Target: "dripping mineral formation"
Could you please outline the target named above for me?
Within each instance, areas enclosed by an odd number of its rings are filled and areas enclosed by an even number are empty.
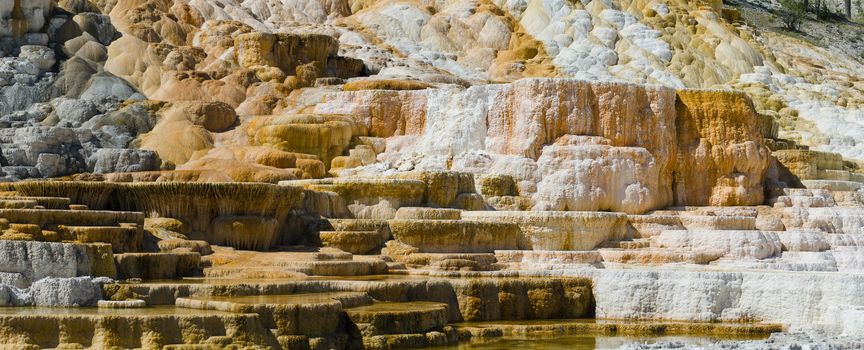
[[[28,348],[469,349],[488,345],[494,348],[667,349],[860,348],[864,341],[864,49],[861,4],[830,0],[803,12],[797,33],[783,28],[784,5],[764,1],[470,0],[0,0],[0,348]]]

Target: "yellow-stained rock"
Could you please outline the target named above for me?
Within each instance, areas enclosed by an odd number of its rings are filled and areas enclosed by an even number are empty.
[[[515,223],[519,228],[519,240],[524,249],[539,250],[590,250],[594,249],[606,241],[623,239],[626,234],[626,215],[619,213],[589,212],[541,212],[527,211],[523,212],[489,211],[466,211],[462,213],[463,220],[474,220],[492,223],[497,222]]]
[[[289,34],[285,33],[275,34],[256,32],[246,34],[236,35],[235,42],[236,58],[241,67],[247,68],[257,66],[269,66],[281,68],[287,75],[294,75],[298,64],[314,62],[321,71],[325,71],[328,57],[335,56],[338,49],[338,43],[332,36],[309,34]]]
[[[211,226],[213,231],[213,236],[207,239],[214,244],[233,247],[238,249],[249,250],[268,250],[277,243],[278,221],[271,217],[243,216],[221,216],[213,219]]]
[[[819,176],[824,174],[826,170],[844,170],[843,158],[840,154],[807,150],[780,150],[773,152],[774,157],[793,174],[801,180],[810,180],[823,179]]]
[[[505,250],[522,249],[523,245],[520,241],[520,234],[519,227],[513,223],[454,220],[390,220],[389,223],[394,239],[402,243],[418,248],[420,252],[437,253],[463,252],[468,253],[489,253],[495,250]]]
[[[143,231],[141,227],[137,226],[116,227],[112,226],[75,226],[59,225],[58,231],[63,239],[84,243],[109,243],[114,253],[138,252],[142,251],[143,237]]]
[[[352,81],[343,85],[343,91],[376,90],[423,90],[432,87],[432,85],[420,81],[408,80],[397,80],[360,80]]]
[[[196,252],[174,252],[170,253],[126,253],[113,255],[117,271],[117,278],[122,279],[138,278],[148,280],[174,279],[189,276],[193,276],[199,268],[200,258],[200,254]]]
[[[335,248],[354,254],[369,254],[384,245],[384,238],[379,231],[320,231],[319,236],[323,246]]]
[[[282,151],[309,154],[317,156],[326,165],[331,164],[331,160],[340,155],[349,144],[355,127],[352,120],[343,116],[331,115],[306,115],[289,115],[262,117],[257,117],[246,126],[246,132],[252,144],[268,146]]]
[[[764,202],[763,177],[768,167],[770,153],[762,141],[758,126],[758,117],[749,98],[741,92],[715,91],[679,90],[676,106],[677,116],[676,124],[678,153],[675,174],[675,198],[678,205],[756,205]]]

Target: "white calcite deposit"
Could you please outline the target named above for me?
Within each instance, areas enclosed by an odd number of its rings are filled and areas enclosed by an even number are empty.
[[[598,317],[619,318],[706,321],[734,321],[755,320],[796,325],[800,327],[833,326],[842,326],[842,315],[845,310],[861,306],[864,301],[864,277],[858,274],[793,273],[690,271],[630,269],[623,270],[608,269],[593,271],[595,297]]]
[[[341,171],[340,176],[379,174],[385,172],[454,170],[480,174],[502,174],[511,176],[516,182],[520,196],[532,198],[534,210],[607,210],[636,213],[677,204],[747,205],[762,202],[762,185],[759,179],[767,167],[767,150],[759,141],[746,141],[744,137],[756,136],[755,112],[742,96],[725,92],[687,92],[656,86],[641,86],[617,83],[593,83],[572,79],[523,79],[510,84],[476,86],[465,89],[454,87],[433,90],[404,92],[365,91],[332,93],[310,91],[298,98],[313,104],[315,113],[349,115],[368,129],[371,136],[387,138],[386,150],[377,157],[380,164]],[[720,116],[731,122],[723,134],[706,128],[709,119]],[[700,165],[717,169],[705,174],[694,172]],[[709,153],[704,151],[712,138],[717,145]]]
[[[91,277],[109,272],[113,276],[113,263],[109,245],[96,246],[79,244],[0,240],[0,295],[0,306],[93,306],[102,296],[101,285],[112,280],[106,277]]]
[[[716,251],[725,256],[740,258],[746,258],[765,259],[779,254],[781,250],[781,241],[776,232],[766,231],[743,231],[687,230],[672,230],[662,232],[655,241],[659,247],[666,248],[688,250],[699,250]]]
[[[57,341],[19,335],[30,331],[2,320],[0,343],[43,341],[33,347],[102,347],[100,342],[131,341],[117,347],[156,348],[199,341],[226,348],[235,341],[270,347],[327,348],[356,345],[356,334],[323,334],[312,317],[300,323],[278,319],[310,308],[332,317],[333,328],[358,330],[367,349],[422,345],[459,339],[446,323],[476,320],[504,321],[588,317],[641,321],[773,323],[791,331],[765,341],[710,344],[730,348],[861,346],[864,316],[864,177],[857,160],[864,159],[864,65],[858,55],[860,43],[819,48],[817,33],[808,42],[770,29],[775,1],[742,8],[744,1],[505,0],[0,0],[0,180],[63,177],[64,181],[4,185],[0,228],[0,306],[93,306],[106,294],[105,306],[209,305],[226,314],[172,311],[124,336],[112,336],[121,323],[104,322],[81,340],[70,336],[89,331],[61,329]],[[227,301],[186,299],[211,295],[292,299],[288,292],[338,292],[358,293],[353,297],[323,297],[322,306],[230,306]],[[377,306],[365,322],[342,318],[348,303],[370,303],[435,302],[428,313],[413,303],[395,307],[397,329],[373,323]],[[131,207],[140,218],[96,225],[83,210]],[[133,283],[204,275],[206,283]],[[41,224],[11,222],[16,210],[26,211]],[[68,209],[61,223],[43,223],[49,214]],[[824,22],[856,32],[855,23]],[[110,276],[130,283],[105,286]],[[8,319],[33,323],[32,314]],[[349,280],[329,280],[334,275],[358,276]],[[392,272],[397,278],[367,277]]]
[[[98,246],[79,244],[0,240],[0,271],[5,275],[18,275],[13,280],[20,280],[16,285],[23,287],[47,277],[69,278],[79,276],[87,276],[97,274],[101,271],[113,271],[113,266],[105,267],[106,264],[113,264],[110,255],[110,246],[104,245]]]

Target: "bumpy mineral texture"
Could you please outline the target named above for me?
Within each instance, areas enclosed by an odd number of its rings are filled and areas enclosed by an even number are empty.
[[[535,210],[610,210],[638,213],[675,204],[755,205],[763,200],[762,179],[768,164],[768,152],[755,125],[758,115],[745,95],[710,91],[676,91],[671,89],[615,83],[594,83],[564,79],[526,79],[509,84],[477,86],[471,88],[392,94],[386,91],[346,92],[325,95],[326,101],[315,106],[317,112],[346,114],[369,130],[369,136],[387,137],[387,149],[378,157],[397,170],[456,170],[484,174],[510,175],[517,183],[520,195],[533,198]],[[423,109],[395,109],[394,106],[418,106]]]
[[[675,189],[676,203],[680,205],[714,205],[718,206],[757,205],[763,202],[763,177],[769,161],[769,153],[763,142],[757,126],[757,117],[751,102],[744,94],[725,91],[685,91],[678,91],[676,127],[678,148],[678,160],[675,171]]]
[[[786,2],[724,1],[531,0],[527,1],[271,0],[0,0],[0,307],[0,348],[145,348],[388,349],[424,348],[515,337],[521,349],[593,344],[599,347],[743,349],[766,348],[850,348],[864,343],[864,145],[864,70],[860,3],[829,0],[813,3],[794,35],[781,29]]]

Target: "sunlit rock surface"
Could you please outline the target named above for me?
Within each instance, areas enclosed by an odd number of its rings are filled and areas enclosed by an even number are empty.
[[[339,173],[365,175],[380,173],[383,165],[395,171],[416,170],[454,170],[485,174],[509,175],[516,182],[519,196],[532,198],[534,210],[608,210],[638,213],[675,204],[712,205],[750,205],[762,202],[761,180],[768,165],[768,151],[762,143],[756,123],[758,116],[745,95],[710,91],[691,91],[613,83],[592,83],[576,80],[554,79],[528,79],[509,84],[476,86],[466,90],[456,89],[431,90],[387,95],[378,91],[324,93],[325,102],[314,104],[315,112],[353,115],[374,137],[387,137],[387,148],[378,158],[382,163]],[[423,109],[381,109],[393,100]],[[693,169],[712,169],[707,173],[694,173]],[[704,154],[710,146],[712,154]],[[716,144],[724,149],[713,150]]]
[[[704,348],[856,347],[864,327],[864,218],[864,171],[860,170],[863,97],[860,26],[848,20],[807,18],[801,35],[782,31],[773,13],[777,3],[632,1],[176,0],[5,0],[0,6],[0,180],[13,182],[0,184],[0,306],[0,347],[67,348],[157,348],[386,349],[423,348],[514,337],[590,336],[598,347],[651,348],[686,347],[684,343],[635,344],[624,337],[709,337]]]

